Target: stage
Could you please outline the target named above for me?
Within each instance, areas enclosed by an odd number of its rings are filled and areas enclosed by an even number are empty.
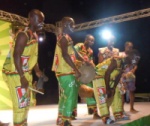
[[[40,105],[42,106],[31,107],[29,112],[28,125],[29,126],[56,126],[57,110],[58,105]],[[77,120],[72,121],[73,126],[107,126],[103,124],[101,120],[94,120],[92,119],[92,115],[88,115],[87,113],[87,109],[86,104],[82,103],[84,104],[78,104],[78,113]],[[127,114],[130,114],[130,120],[122,121],[115,122],[113,125],[112,124],[108,126],[121,126],[123,124],[127,124],[125,123],[131,122],[145,116],[150,115],[150,102],[135,102],[135,108],[140,111],[139,112],[135,114],[131,114],[129,111],[129,104],[125,104],[125,110]],[[12,110],[1,110],[0,113],[0,121],[7,123],[9,122],[10,123],[9,126],[13,126],[12,121]],[[111,117],[113,118],[112,115]]]

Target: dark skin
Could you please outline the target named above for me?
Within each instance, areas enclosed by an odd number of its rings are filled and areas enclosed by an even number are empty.
[[[66,38],[65,37],[61,37],[63,38],[60,40],[60,46],[62,51],[62,55],[64,59],[66,62],[67,63],[74,69],[76,78],[78,78],[82,75],[81,74],[78,69],[77,69],[70,56],[68,53],[68,47],[67,49],[68,45],[68,42]],[[68,34],[73,31],[74,27],[74,23],[75,24],[73,19],[68,17],[64,18],[63,17],[62,24],[62,32],[66,34]]]
[[[125,45],[125,53],[127,54],[129,54],[127,53],[133,49],[133,45],[132,42],[127,42],[129,43]],[[135,73],[136,69],[137,71],[137,66],[136,64],[130,72]]]
[[[134,109],[134,102],[135,96],[134,95],[134,91],[130,91],[130,112],[134,113],[138,112],[138,111]],[[128,42],[125,46],[125,52],[127,55],[129,51],[133,49],[133,46],[132,42]],[[137,65],[135,64],[133,68],[133,69],[130,70],[131,73],[132,71],[133,75],[137,69]],[[124,107],[124,95],[122,95],[123,109]],[[129,65],[133,65],[130,63],[132,62],[126,61],[129,62]],[[128,60],[130,60],[129,58]],[[137,62],[138,64],[138,61]]]
[[[94,40],[95,40],[93,36],[92,35],[88,35],[90,36],[87,36],[85,40],[84,45],[86,48],[87,49],[93,45],[94,44]]]
[[[106,90],[107,98],[109,98],[113,96],[114,96],[116,87],[119,81],[122,74],[122,70],[121,69],[120,73],[116,76],[114,86],[113,88],[110,88],[109,81],[110,83],[110,76],[113,71],[117,68],[117,63],[115,59],[114,61],[113,57],[111,63],[109,66],[106,72],[104,77],[106,86]]]
[[[113,39],[112,38],[110,41],[109,39],[107,46],[109,50],[110,50],[114,49],[112,48],[114,44]],[[100,51],[98,54],[98,61],[99,63],[103,62],[104,59],[102,54],[101,53]]]
[[[94,37],[92,35],[88,35],[90,36],[87,36],[85,40],[84,45],[86,48],[86,50],[92,46],[93,46],[95,38],[94,40]],[[87,61],[87,64],[94,66],[95,66],[93,62],[93,60],[89,61]]]
[[[24,32],[20,32],[17,37],[16,39],[14,51],[14,60],[15,66],[20,76],[21,88],[23,88],[27,89],[29,84],[27,80],[24,75],[24,73],[22,69],[22,67],[21,56],[28,41],[28,37]],[[30,13],[29,20],[29,29],[33,32],[35,32],[41,30],[43,26],[44,16],[42,12],[38,11],[37,10],[35,14],[33,11]],[[37,70],[39,69],[35,67],[38,67],[38,64],[37,66],[36,64],[34,69]]]
[[[69,54],[68,53],[68,48],[67,50],[68,43],[67,39],[64,37],[63,37],[60,42],[60,46],[62,51],[62,55],[64,59],[66,62],[67,63],[73,68],[76,74],[76,76],[77,78],[81,76],[80,72],[78,70],[72,60]]]
[[[85,45],[86,50],[91,47],[94,43],[94,39],[95,40],[93,36],[92,35],[88,35],[90,36],[87,36],[84,42],[84,47]],[[83,61],[81,62],[88,64],[86,65],[90,65],[95,66],[93,62],[93,60],[89,61],[86,60],[86,62],[84,59],[76,50],[73,46],[75,53],[75,54],[78,60]]]

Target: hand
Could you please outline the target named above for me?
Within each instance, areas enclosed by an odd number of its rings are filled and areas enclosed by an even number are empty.
[[[90,61],[85,61],[83,62],[87,65],[92,65]]]
[[[77,79],[82,76],[81,75],[81,74],[79,70],[76,70],[75,72],[75,76]]]
[[[43,72],[39,71],[35,73],[37,74],[36,75],[38,78],[42,77],[44,82],[47,82],[49,79]]]
[[[112,95],[111,89],[106,89],[107,98],[110,98]]]
[[[24,76],[20,78],[21,86],[21,88],[25,88],[27,91],[27,89],[29,85],[29,84],[26,78],[24,77],[26,76]]]
[[[111,88],[111,93],[113,97],[115,94],[115,89],[113,88]]]
[[[41,76],[43,77],[43,81],[46,82],[50,79],[44,74]]]
[[[37,71],[36,74],[36,75],[38,78],[44,75],[43,74],[41,71]]]
[[[110,97],[114,96],[115,92],[115,89],[113,88],[109,88],[111,89],[106,89],[107,98],[112,98]]]

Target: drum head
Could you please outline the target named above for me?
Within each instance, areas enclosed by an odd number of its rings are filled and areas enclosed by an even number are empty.
[[[94,78],[96,74],[95,71],[94,67],[90,65],[83,64],[79,69],[79,70],[81,73],[81,78],[80,76],[78,80],[84,84],[90,83]]]

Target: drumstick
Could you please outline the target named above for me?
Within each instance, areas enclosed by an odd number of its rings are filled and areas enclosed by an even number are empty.
[[[34,89],[30,87],[28,88],[33,91],[41,94],[44,95],[44,93],[35,89]]]

